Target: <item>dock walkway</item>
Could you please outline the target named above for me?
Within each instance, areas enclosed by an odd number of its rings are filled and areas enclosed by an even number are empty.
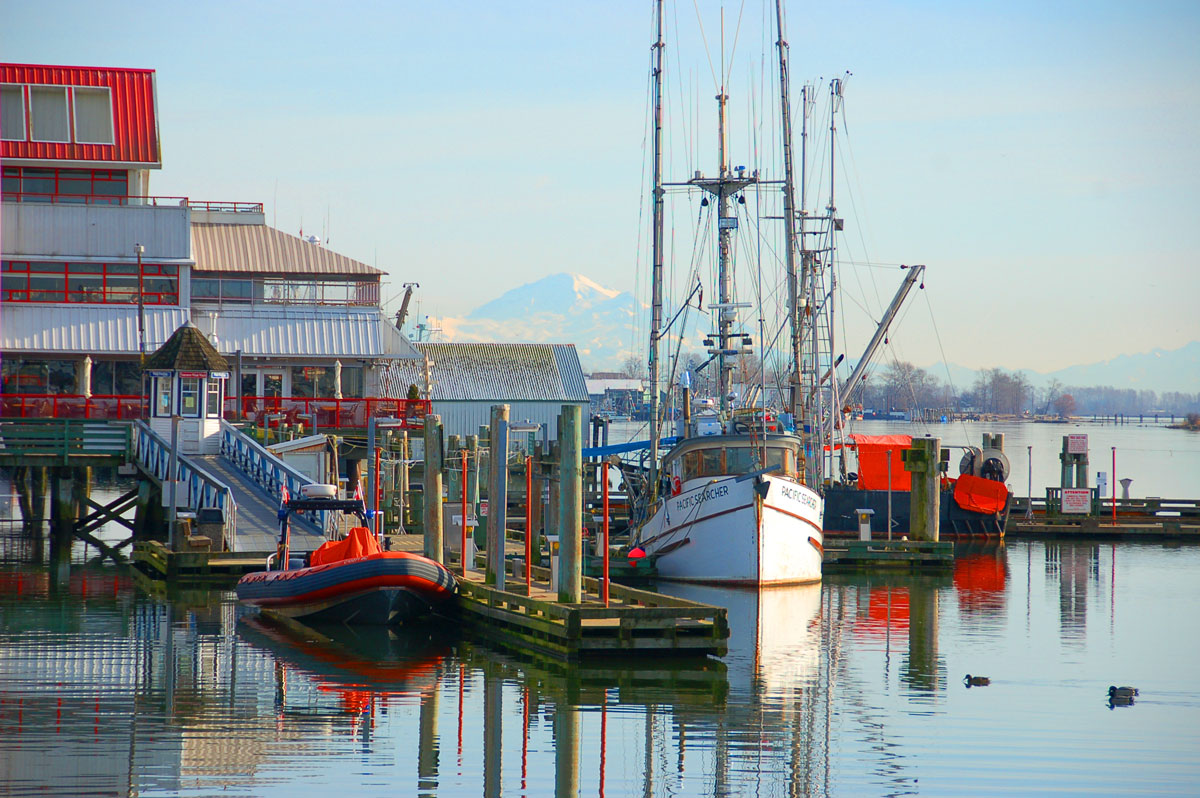
[[[201,466],[223,482],[234,496],[237,508],[236,552],[270,552],[275,550],[278,542],[278,502],[268,497],[260,487],[251,481],[223,455],[193,457]],[[309,552],[321,545],[326,538],[314,524],[297,516],[293,516],[291,522],[291,550],[295,552]]]

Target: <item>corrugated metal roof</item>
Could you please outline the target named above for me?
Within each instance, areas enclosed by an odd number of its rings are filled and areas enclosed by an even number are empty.
[[[24,352],[77,354],[137,354],[139,350],[138,333],[138,310],[137,306],[36,304],[30,303],[3,303],[0,307],[0,347],[5,353]],[[189,309],[177,307],[145,307],[146,353],[155,352],[189,317]]]
[[[432,361],[431,376],[434,383],[431,394],[432,401],[484,401],[505,402],[528,401],[588,402],[588,395],[582,371],[574,345],[552,344],[462,343],[418,343],[415,347]],[[409,361],[391,364],[381,377],[381,396],[404,396],[410,384],[425,386],[422,363]]]
[[[7,159],[28,159],[106,163],[134,163],[145,166],[161,166],[161,156],[159,147],[154,70],[139,69],[10,64],[0,64],[0,82],[11,84],[107,87],[110,91],[113,120],[113,144],[92,144],[68,142],[0,141],[0,157]]]
[[[349,275],[381,275],[385,272],[327,249],[265,225],[237,224],[193,223],[191,227],[192,250],[197,272],[230,272]]]
[[[343,357],[374,359],[415,359],[423,362],[423,356],[403,334],[377,309],[301,309],[289,308],[226,309],[213,314],[197,311],[194,318],[197,326],[212,338],[215,329],[217,350],[229,356],[240,349],[245,356],[274,356],[334,358]]]

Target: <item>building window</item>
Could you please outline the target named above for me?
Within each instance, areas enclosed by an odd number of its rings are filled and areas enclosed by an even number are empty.
[[[360,398],[365,396],[364,389],[364,369],[360,366],[344,366],[342,370],[341,381],[342,393],[343,397],[354,398]]]
[[[187,418],[200,418],[200,378],[181,378],[180,383],[180,415]]]
[[[223,381],[219,379],[214,379],[210,378],[207,384],[206,407],[206,417],[211,418],[220,418],[222,410],[222,392],[221,388]]]
[[[24,86],[7,84],[0,87],[0,138],[6,140],[25,141],[27,137],[24,96]]]
[[[66,86],[30,86],[29,93],[30,97],[31,137],[33,141],[66,143],[70,141],[67,90]]]
[[[137,264],[125,264],[0,261],[0,301],[23,302],[59,302],[113,304],[136,304],[138,300]],[[145,305],[178,305],[178,267],[172,264],[143,264],[142,291]]]
[[[157,417],[170,417],[172,414],[171,399],[171,384],[172,378],[162,377],[154,379],[156,384],[154,414]]]
[[[75,87],[73,91],[75,118],[75,143],[109,144],[113,143],[113,130],[110,92],[108,88],[98,87]]]
[[[128,198],[128,172],[124,170],[102,169],[66,169],[31,167],[4,166],[2,189],[6,200],[24,202],[74,202],[92,204],[124,204]]]
[[[291,394],[293,397],[314,398],[332,398],[334,394],[334,366],[321,365],[317,366],[292,366]]]

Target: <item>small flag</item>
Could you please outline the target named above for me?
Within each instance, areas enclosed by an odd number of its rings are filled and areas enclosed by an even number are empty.
[[[281,500],[277,515],[281,522],[287,519],[288,512],[289,492],[286,485],[281,486]]]

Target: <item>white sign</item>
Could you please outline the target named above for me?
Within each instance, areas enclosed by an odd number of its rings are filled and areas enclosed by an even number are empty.
[[[1062,513],[1088,514],[1091,510],[1091,490],[1086,488],[1081,489],[1062,489]]]
[[[1068,445],[1067,454],[1087,454],[1088,450],[1088,438],[1087,434],[1068,434]]]
[[[1108,481],[1107,472],[1101,471],[1097,473],[1097,486],[1099,495],[1103,496],[1107,495],[1107,491]]]
[[[488,499],[483,499],[479,501],[479,507],[478,514],[481,516],[488,516]]]
[[[736,217],[721,217],[718,221],[718,229],[738,229],[738,221]]]

